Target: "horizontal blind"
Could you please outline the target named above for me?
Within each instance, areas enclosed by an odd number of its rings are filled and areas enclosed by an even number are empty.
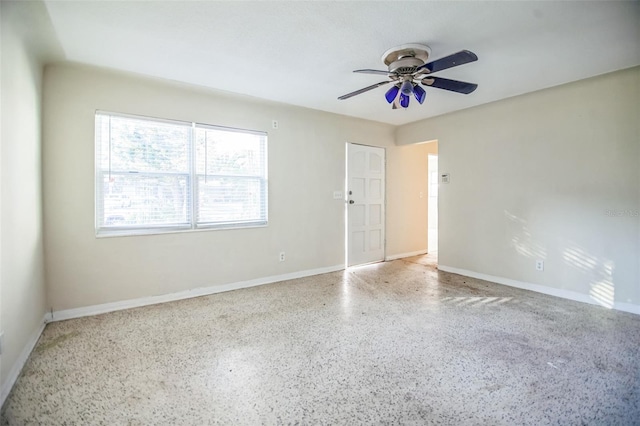
[[[96,199],[96,220],[98,230],[135,229],[190,226],[191,209],[190,164],[191,126],[186,123],[96,113]]]
[[[197,223],[198,227],[213,226],[231,226],[241,224],[263,224],[267,222],[267,178],[266,133],[249,132],[232,129],[196,124],[195,130],[196,195]]]
[[[96,112],[95,121],[96,139],[96,229],[98,234],[132,235],[193,228],[254,226],[267,224],[267,133],[260,132],[103,112]]]

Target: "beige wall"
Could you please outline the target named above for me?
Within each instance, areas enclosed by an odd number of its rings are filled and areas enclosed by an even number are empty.
[[[344,264],[344,202],[332,199],[333,191],[344,188],[345,142],[387,147],[387,181],[390,188],[414,185],[414,178],[399,160],[406,149],[394,146],[394,128],[388,125],[186,86],[167,82],[73,65],[56,65],[45,68],[44,87],[44,184],[46,273],[50,307],[60,310],[181,291],[340,265]],[[267,131],[269,136],[269,226],[265,228],[207,231],[134,237],[95,238],[94,232],[94,113],[96,109]],[[406,212],[422,208],[417,196],[401,205],[388,202],[387,217],[388,255],[410,251],[419,245],[405,229]],[[278,262],[279,251],[286,251],[286,262]],[[279,120],[279,130],[270,129],[273,119]],[[420,244],[426,245],[426,232]]]
[[[440,231],[439,262],[443,265],[579,293],[603,305],[616,303],[640,305],[640,121],[640,67],[629,69],[477,107],[403,126],[397,129],[397,144],[409,144],[431,139],[439,140],[439,171],[451,173],[451,184],[440,186]],[[544,259],[545,272],[535,271],[535,259]],[[607,217],[606,210],[624,211],[623,216]]]
[[[46,307],[45,285],[43,271],[42,215],[41,196],[41,155],[40,140],[41,118],[41,67],[30,29],[34,23],[33,14],[38,12],[37,8],[42,6],[26,2],[21,6],[16,3],[3,1],[0,6],[1,24],[1,77],[0,218],[0,329],[5,332],[3,353],[0,357],[0,383],[4,392],[8,391],[8,376],[29,341],[42,325]]]
[[[427,250],[428,232],[428,154],[437,154],[438,150],[437,141],[427,143],[399,146],[387,153],[387,165],[389,169],[396,171],[396,176],[388,182],[386,190],[388,209],[394,212],[390,226],[393,231],[387,235],[387,257],[400,254],[413,253]]]

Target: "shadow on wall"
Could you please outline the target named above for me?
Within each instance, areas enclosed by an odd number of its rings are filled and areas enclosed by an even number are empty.
[[[528,258],[545,260],[547,255],[545,248],[535,242],[527,225],[526,220],[520,218],[506,210],[505,209],[504,213],[510,224],[509,231],[512,236],[510,243],[517,253]]]
[[[563,263],[575,271],[579,272],[588,283],[590,287],[588,296],[597,304],[607,308],[613,308],[615,303],[615,287],[613,278],[615,266],[613,261],[605,258],[600,258],[588,252],[575,242],[565,239],[566,243],[562,244],[561,253]],[[533,238],[525,220],[505,210],[504,212],[509,224],[510,245],[518,254],[526,258],[546,260],[547,256],[547,250]]]
[[[614,305],[615,289],[613,281],[614,262],[607,259],[601,259],[587,252],[574,242],[569,242],[563,252],[563,260],[565,264],[578,270],[586,276],[591,278],[589,297],[598,304],[611,309]]]

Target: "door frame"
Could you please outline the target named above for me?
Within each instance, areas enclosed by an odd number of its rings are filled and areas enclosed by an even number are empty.
[[[440,180],[439,171],[439,154],[428,153],[427,169],[428,174],[427,191],[427,209],[427,253],[432,253],[438,251],[437,247],[439,243],[438,239],[439,235],[439,184]],[[432,218],[430,212],[432,212],[432,198],[435,198],[436,205],[435,208],[435,212],[436,228],[431,227],[431,220]],[[436,170],[435,183],[432,179],[431,159],[435,156]],[[432,240],[431,231],[435,229],[436,235],[436,249],[432,250],[433,247],[429,244]],[[432,186],[434,182],[437,188],[437,195],[432,196]]]

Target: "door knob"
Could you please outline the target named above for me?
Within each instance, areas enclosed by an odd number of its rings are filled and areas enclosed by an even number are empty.
[[[354,204],[354,201],[353,200],[349,200],[349,204]]]

